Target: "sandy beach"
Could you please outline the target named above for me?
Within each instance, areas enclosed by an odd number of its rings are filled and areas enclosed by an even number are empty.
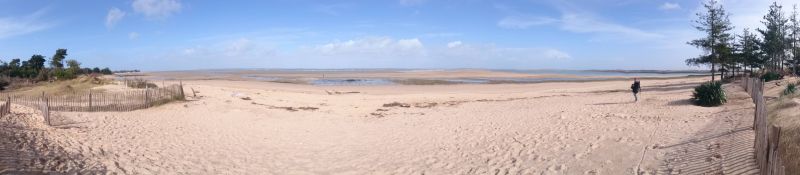
[[[636,174],[690,174],[723,172],[735,174],[753,172],[746,161],[738,161],[734,158],[748,155],[747,144],[752,145],[752,104],[741,88],[733,84],[725,85],[730,102],[720,107],[701,107],[690,104],[691,88],[708,79],[703,78],[679,78],[643,81],[643,91],[638,102],[633,101],[629,81],[562,82],[526,84],[391,85],[377,86],[321,86],[253,81],[205,80],[182,80],[189,100],[131,112],[58,112],[58,117],[65,125],[54,127],[33,124],[25,125],[61,152],[53,153],[80,157],[80,166],[61,165],[60,171],[97,170],[123,174]],[[18,123],[37,123],[36,112],[19,112],[11,117]],[[0,167],[10,171],[16,167]],[[43,163],[42,167],[56,166]]]
[[[444,1],[422,0],[362,1],[192,1],[188,0],[48,1],[0,0],[0,174],[328,174],[381,175],[385,174],[604,175],[722,175],[727,174],[762,175],[800,174],[800,11],[796,8],[800,1],[738,1],[716,0],[686,1],[582,1],[578,0],[512,1]]]

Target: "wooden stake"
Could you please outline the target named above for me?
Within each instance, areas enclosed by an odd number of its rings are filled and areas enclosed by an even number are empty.
[[[92,95],[92,92],[90,88],[88,96],[89,111],[93,111]]]

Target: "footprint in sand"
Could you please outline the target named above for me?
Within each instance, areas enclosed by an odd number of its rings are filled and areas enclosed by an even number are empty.
[[[566,169],[566,165],[562,165],[564,164],[560,165],[553,165],[547,168],[548,171],[555,172],[559,172],[565,169]]]
[[[584,159],[586,155],[585,153],[575,153],[577,154],[573,154],[573,157],[576,159]]]

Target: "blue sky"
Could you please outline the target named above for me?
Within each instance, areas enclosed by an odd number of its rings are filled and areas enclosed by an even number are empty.
[[[171,0],[81,0],[69,1],[47,0],[36,1],[20,0],[0,0],[0,60],[7,61],[13,58],[28,59],[33,53],[51,57],[57,48],[68,48],[68,59],[77,59],[87,66],[107,66],[114,69],[169,70],[224,68],[480,68],[503,69],[699,69],[685,66],[684,59],[698,55],[702,52],[684,43],[702,35],[693,29],[690,22],[700,9],[700,1],[692,0],[663,1],[659,0],[539,0],[517,1],[463,0],[314,1],[294,0],[253,1]],[[745,27],[753,28],[761,26],[759,22],[771,1],[757,0],[723,0],[739,33]],[[797,1],[780,1],[788,13]]]

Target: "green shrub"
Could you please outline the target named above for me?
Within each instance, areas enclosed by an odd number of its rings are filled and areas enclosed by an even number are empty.
[[[65,70],[61,69],[60,70],[56,70],[53,72],[54,78],[55,76],[57,80],[67,80],[76,78],[75,74],[70,71]]]
[[[693,94],[692,100],[696,105],[709,107],[712,106],[718,106],[723,104],[727,102],[726,96],[723,88],[722,87],[722,83],[718,81],[710,82],[704,83],[699,86],[695,87]]]
[[[144,88],[155,88],[159,87],[155,84],[142,79],[136,79],[132,80],[125,80],[128,87],[135,88],[143,89]]]
[[[10,82],[3,79],[0,79],[0,91],[5,90],[8,85],[9,87],[10,83]]]
[[[790,95],[795,93],[797,89],[796,88],[796,84],[794,83],[789,83],[785,89],[784,90],[782,94],[782,95],[786,96],[784,95]]]
[[[764,74],[760,77],[764,82],[768,82],[770,81],[783,79],[783,75],[782,75],[778,73],[772,72],[768,72]]]
[[[47,81],[49,76],[48,75],[48,71],[46,69],[43,69],[39,70],[38,74],[36,74],[36,76],[35,80],[38,81]]]
[[[103,68],[105,69],[100,70],[100,73],[106,75],[110,75],[114,73],[108,68]]]

